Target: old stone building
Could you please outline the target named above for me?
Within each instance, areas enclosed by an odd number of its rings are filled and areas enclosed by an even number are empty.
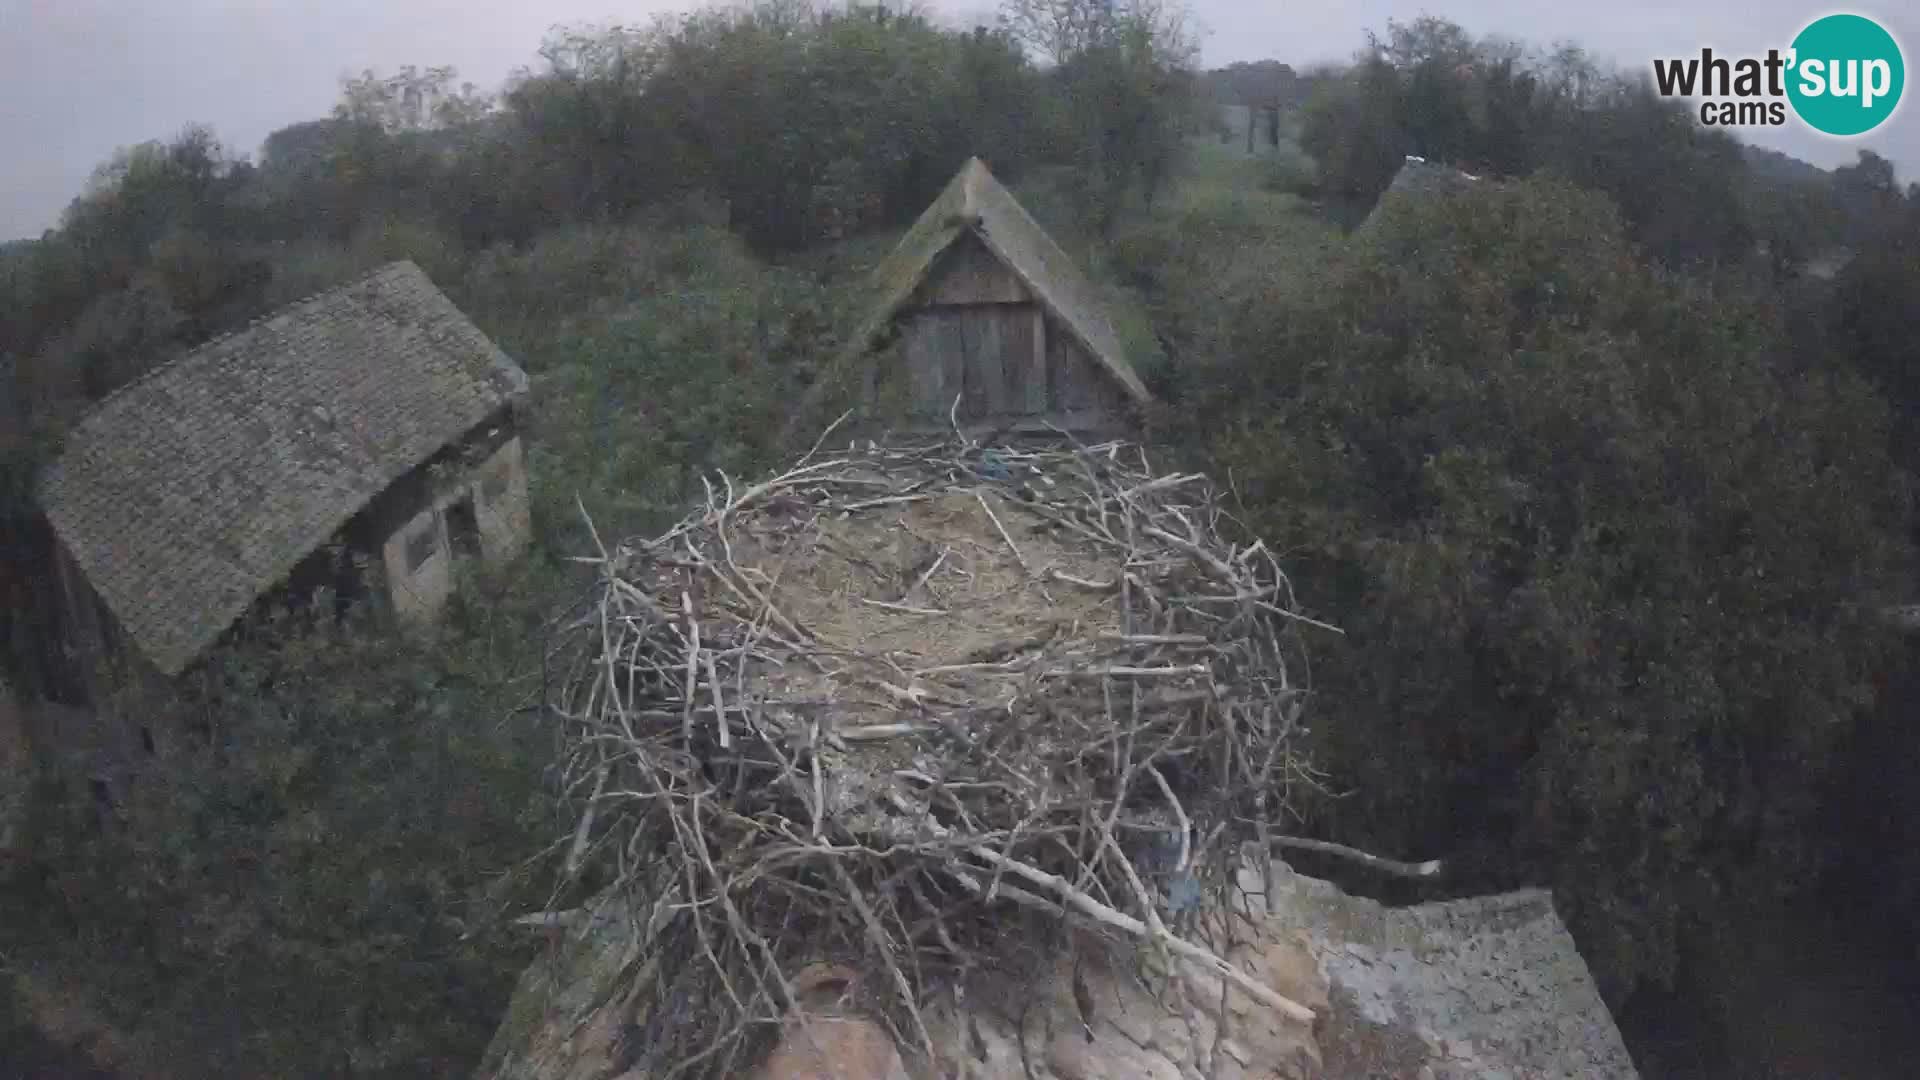
[[[324,587],[342,604],[364,600],[415,622],[433,620],[454,589],[456,559],[508,559],[530,535],[526,469],[515,414],[527,377],[410,262],[400,262],[275,313],[153,371],[107,398],[70,433],[61,454],[43,477],[39,496],[54,539],[53,623],[69,670],[51,681],[69,698],[88,697],[103,660],[130,661],[167,677],[186,669],[249,611],[268,605],[308,603]]]
[[[970,428],[1043,433],[1055,427],[1088,434],[1130,430],[1135,409],[1149,399],[1096,288],[978,159],[970,159],[876,270],[873,299],[838,364],[817,393],[838,393],[855,401],[865,426],[901,432],[945,428],[953,419]]]

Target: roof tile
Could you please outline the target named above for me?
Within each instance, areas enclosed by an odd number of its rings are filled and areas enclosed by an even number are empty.
[[[245,609],[391,484],[526,389],[526,376],[410,262],[400,262],[279,311],[149,373],[106,399],[69,434],[64,451],[43,479],[42,500],[50,522],[124,630],[162,673],[175,674],[213,642]]]

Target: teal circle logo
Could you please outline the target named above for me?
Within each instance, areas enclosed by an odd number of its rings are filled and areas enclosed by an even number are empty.
[[[1870,131],[1892,116],[1904,88],[1904,61],[1898,45],[1890,33],[1874,21],[1858,15],[1838,14],[1823,17],[1807,25],[1792,42],[1792,60],[1787,92],[1795,112],[1815,130],[1834,136],[1854,136]]]

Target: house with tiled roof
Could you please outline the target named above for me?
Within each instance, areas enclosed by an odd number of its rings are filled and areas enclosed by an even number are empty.
[[[266,605],[300,605],[325,589],[340,603],[368,600],[407,620],[431,622],[459,580],[455,565],[464,555],[488,562],[508,558],[525,546],[530,530],[525,459],[515,420],[527,376],[410,262],[400,262],[281,310],[162,366],[111,395],[78,423],[41,479],[40,502],[54,538],[60,634],[79,671],[106,657],[136,659],[165,677],[187,669],[247,614]]]

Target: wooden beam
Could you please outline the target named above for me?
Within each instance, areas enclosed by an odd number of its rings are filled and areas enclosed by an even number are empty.
[[[1044,414],[1051,406],[1048,393],[1047,352],[1047,331],[1045,309],[1037,303],[1032,306],[1031,316],[1033,320],[1032,351],[1029,369],[1025,372],[1022,411],[1032,415]]]

